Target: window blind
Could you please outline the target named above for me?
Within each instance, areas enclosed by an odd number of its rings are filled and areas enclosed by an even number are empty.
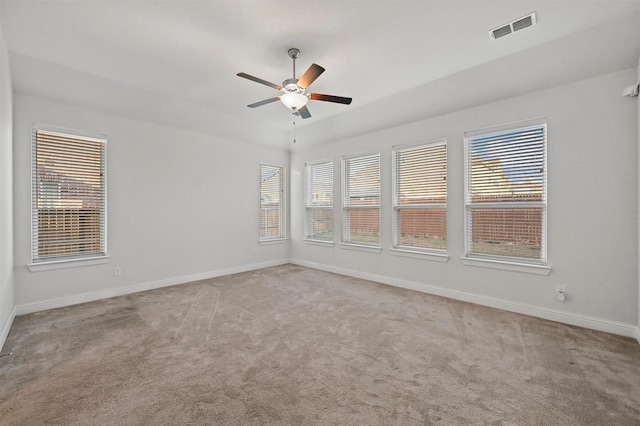
[[[320,163],[306,164],[306,174],[305,197],[306,202],[305,239],[324,241],[333,241],[333,162],[324,162]]]
[[[432,143],[413,146],[393,148],[393,221],[394,247],[424,250],[446,250],[447,179],[447,152],[446,141],[441,140]]]
[[[343,236],[343,242],[379,246],[380,242],[380,153],[371,155],[343,158],[343,165],[344,184],[343,193],[343,221],[344,225]]]
[[[32,260],[36,262],[87,257],[106,254],[106,140],[34,129],[32,133]]]
[[[540,122],[534,125],[494,132],[468,134],[465,140],[465,167],[466,171],[465,194],[466,234],[467,255],[510,258],[546,265],[546,123]]]
[[[285,237],[284,185],[284,167],[261,164],[260,169],[260,200],[259,237],[261,241],[283,238]]]

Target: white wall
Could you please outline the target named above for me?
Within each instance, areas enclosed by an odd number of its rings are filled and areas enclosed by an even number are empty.
[[[4,343],[15,315],[14,306],[13,248],[12,181],[12,88],[9,63],[8,52],[1,26],[0,27],[0,351]]]
[[[636,70],[630,69],[528,94],[332,143],[316,148],[303,149],[304,139],[298,141],[300,149],[291,155],[292,258],[299,263],[497,307],[626,335],[635,335],[638,318],[638,244],[637,115],[635,105],[620,96],[622,88],[635,78]],[[538,117],[546,117],[548,126],[548,258],[553,271],[547,276],[466,266],[461,261],[464,251],[463,214],[463,131]],[[382,254],[343,249],[338,242],[333,248],[303,243],[303,182],[305,161],[333,158],[337,189],[340,182],[340,159],[342,155],[379,150],[382,154]],[[434,138],[446,135],[448,142],[448,249],[450,257],[447,263],[391,255],[391,149],[393,145]],[[555,300],[556,284],[566,284],[568,297],[564,304]],[[338,236],[341,225],[339,189],[336,193],[335,224]]]
[[[18,314],[118,294],[285,262],[288,257],[288,244],[258,245],[259,162],[288,165],[288,155],[286,151],[228,140],[67,105],[23,94],[16,93],[14,97],[14,180],[15,234],[15,294]],[[30,261],[30,135],[33,122],[82,130],[107,135],[108,251],[111,257],[109,264],[31,273],[26,266]],[[114,266],[122,267],[122,276],[113,277]]]

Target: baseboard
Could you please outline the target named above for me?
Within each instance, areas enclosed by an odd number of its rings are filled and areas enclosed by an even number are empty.
[[[16,312],[17,312],[16,306],[14,306],[10,312],[8,317],[1,331],[0,338],[0,353],[9,334],[12,325],[15,318],[17,314]]]
[[[576,326],[634,338],[640,343],[640,327],[599,318],[566,312],[484,296],[406,280],[296,259],[281,259],[271,261],[220,269],[213,271],[150,282],[95,292],[14,306],[0,334],[0,350],[8,335],[15,316],[78,304],[181,284],[291,263],[311,268],[367,280],[393,286],[463,301]]]
[[[445,288],[386,276],[327,265],[296,259],[290,259],[290,263],[298,265],[385,284],[472,303],[503,310],[554,321],[562,323],[637,339],[640,344],[640,329],[636,326],[629,324],[583,315],[550,309],[537,306],[504,300]]]
[[[87,293],[37,302],[14,306],[15,315],[20,315],[73,305],[119,296],[130,294],[176,285],[244,272],[260,269],[268,267],[277,266],[289,263],[289,258],[246,265],[243,265],[190,275],[143,283],[95,292]]]

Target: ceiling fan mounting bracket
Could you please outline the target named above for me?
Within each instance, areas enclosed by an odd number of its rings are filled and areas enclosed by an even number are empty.
[[[297,59],[300,53],[300,50],[296,48],[291,48],[288,50],[288,54],[293,60]]]

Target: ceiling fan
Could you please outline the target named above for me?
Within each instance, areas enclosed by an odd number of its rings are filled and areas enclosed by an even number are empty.
[[[293,111],[294,115],[299,115],[304,119],[312,117],[306,105],[309,100],[313,100],[338,103],[347,105],[351,103],[352,98],[314,93],[306,93],[306,89],[326,70],[324,68],[314,63],[307,69],[300,79],[296,79],[295,62],[301,51],[295,47],[288,50],[288,55],[293,59],[293,78],[284,80],[281,86],[248,74],[241,72],[237,74],[237,76],[251,80],[283,92],[281,95],[254,103],[246,105],[251,108],[254,108],[280,100],[286,107]]]

